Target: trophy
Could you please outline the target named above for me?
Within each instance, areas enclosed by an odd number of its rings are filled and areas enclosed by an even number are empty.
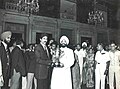
[[[64,64],[59,61],[61,60],[59,60],[62,52],[61,51],[59,47],[59,44],[56,49],[56,51],[54,57],[55,55],[54,59],[55,59],[52,64],[53,67],[64,67]]]

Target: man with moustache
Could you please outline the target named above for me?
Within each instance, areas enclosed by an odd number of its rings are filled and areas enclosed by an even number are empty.
[[[69,41],[68,37],[64,36],[63,35],[60,39],[60,45],[61,43],[60,52],[59,60],[61,67],[54,67],[53,70],[51,82],[51,89],[72,89],[72,80],[71,71],[71,67],[74,63],[74,59],[75,61],[74,56],[73,50],[67,47],[69,43]]]
[[[40,44],[37,45],[35,49],[36,62],[35,69],[35,77],[37,80],[37,89],[49,89],[50,87],[49,83],[50,85],[49,74],[49,68],[52,61],[50,60],[49,55],[48,49],[46,44],[48,40],[48,38],[47,34],[43,33],[44,34],[41,34],[40,40]]]
[[[88,46],[87,42],[83,42],[82,44],[82,48],[80,49],[79,62],[80,68],[80,72],[81,80],[80,81],[81,85],[84,84],[86,84],[86,75],[85,75],[87,71],[86,66],[85,68],[86,64],[85,66],[86,62],[86,58],[87,52],[87,46]]]
[[[8,85],[9,79],[10,75],[9,77],[10,69],[10,60],[8,47],[8,43],[10,43],[11,39],[11,35],[12,35],[11,31],[6,31],[2,33],[1,36],[1,40],[0,53],[1,60],[2,66],[2,70],[4,82],[4,84],[2,88],[3,89],[8,89]]]

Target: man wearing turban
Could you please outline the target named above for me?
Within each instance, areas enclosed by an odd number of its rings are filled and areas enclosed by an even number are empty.
[[[10,73],[10,63],[9,52],[7,48],[8,48],[7,45],[8,47],[8,43],[10,43],[11,39],[11,35],[12,35],[11,31],[6,31],[2,33],[1,36],[1,41],[0,50],[0,54],[2,66],[2,71],[3,75],[1,75],[0,76],[3,76],[4,81],[4,85],[3,85],[2,89],[8,89],[9,73]]]
[[[69,40],[66,36],[62,36],[60,39],[61,48],[60,49],[61,53],[60,51],[59,61],[64,65],[61,67],[54,67],[52,75],[51,84],[51,89],[72,89],[72,84],[71,71],[70,67],[71,69],[71,67],[74,63],[74,55],[73,50],[67,47],[68,43],[69,45]]]
[[[80,55],[79,60],[80,70],[81,82],[80,80],[81,84],[83,83],[84,85],[86,82],[86,75],[85,77],[86,72],[86,68],[84,62],[85,64],[86,59],[87,51],[86,53],[87,46],[87,42],[82,42],[82,48],[80,49],[80,53],[79,57]]]

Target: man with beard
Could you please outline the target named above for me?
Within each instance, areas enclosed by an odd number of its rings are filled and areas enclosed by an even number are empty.
[[[4,84],[2,88],[3,89],[8,89],[8,83],[9,79],[10,75],[9,77],[10,69],[10,60],[8,47],[8,43],[10,43],[11,39],[11,35],[12,35],[11,31],[6,31],[2,33],[1,36],[1,42],[2,40],[0,48],[0,54],[2,65],[2,70],[4,82]]]
[[[79,60],[80,70],[80,75],[81,79],[80,83],[82,84],[86,84],[86,74],[85,76],[86,72],[86,66],[85,68],[86,64],[86,59],[87,51],[86,53],[87,49],[87,44],[88,46],[87,42],[83,42],[82,44],[82,48],[80,50]]]
[[[74,55],[73,50],[67,47],[68,43],[69,45],[69,40],[66,36],[62,36],[60,39],[60,42],[61,46],[60,51],[59,62],[62,64],[61,67],[54,67],[52,75],[51,84],[51,89],[72,89],[72,82],[71,71],[71,67],[74,63]]]
[[[52,61],[50,59],[48,49],[46,44],[48,40],[48,38],[47,34],[43,33],[44,34],[41,34],[40,40],[40,44],[37,45],[35,49],[36,62],[35,69],[35,77],[37,80],[37,89],[49,89],[50,87],[49,83],[50,85],[49,74],[49,68]]]

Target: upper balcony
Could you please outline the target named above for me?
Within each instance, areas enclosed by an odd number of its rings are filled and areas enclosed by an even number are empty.
[[[5,10],[16,12],[18,12],[18,9],[17,4],[6,2],[5,5]]]
[[[13,12],[19,12],[19,9],[16,3],[14,3],[6,2],[5,5],[5,10]],[[21,9],[20,13],[24,13],[23,14],[25,13],[25,9],[23,9],[25,8]]]

